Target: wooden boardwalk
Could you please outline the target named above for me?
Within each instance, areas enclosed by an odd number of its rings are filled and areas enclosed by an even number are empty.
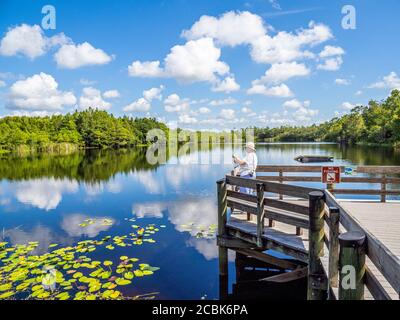
[[[283,175],[283,171],[296,174],[303,172],[319,173],[322,167],[312,166],[260,166],[259,172],[279,172],[279,176],[259,176],[254,180],[228,175],[217,182],[218,208],[218,235],[220,276],[226,278],[228,274],[227,249],[235,250],[239,253],[280,267],[284,274],[261,280],[286,282],[308,276],[307,298],[313,300],[338,299],[377,299],[382,300],[391,299],[398,300],[400,291],[400,202],[388,201],[386,197],[400,194],[400,190],[389,186],[397,187],[400,182],[400,178],[387,176],[391,174],[400,175],[400,167],[358,167],[357,171],[364,176],[342,177],[342,183],[381,184],[381,189],[337,189],[331,185],[321,189],[289,184],[284,182],[318,182],[318,176]],[[357,194],[379,196],[381,201],[342,200],[332,194]],[[278,263],[269,250],[276,251],[293,258],[298,267],[282,268],[282,263]],[[340,286],[346,278],[347,267],[353,267],[355,287]],[[238,192],[238,187],[247,188],[254,191],[250,193]],[[227,292],[226,284],[220,288],[220,292]],[[372,178],[365,174],[376,174]],[[305,275],[304,268],[305,264],[308,269]]]
[[[387,203],[376,202],[343,200],[339,201],[341,205],[357,218],[361,224],[388,247],[390,251],[400,258],[400,202],[385,202]],[[302,261],[307,262],[308,248],[308,231],[305,229],[302,235],[296,235],[296,230],[294,226],[279,222],[275,222],[275,227],[265,227],[265,232],[263,236],[266,242],[273,241],[277,244],[284,243],[288,247],[293,248],[294,252],[293,256]],[[227,223],[228,227],[234,230],[241,230],[256,237],[257,233],[256,217],[247,222],[247,215],[237,210],[235,210]],[[376,276],[382,285],[393,300],[398,300],[399,296],[371,261],[367,258],[367,265]],[[305,206],[309,203],[304,200],[292,200],[284,199],[288,203],[296,204]],[[326,270],[328,270],[328,257],[326,254],[321,260]],[[365,299],[368,300],[374,299],[367,289],[365,295]],[[278,245],[273,249],[289,255],[291,253],[287,250],[280,251]],[[231,233],[238,236],[238,232]],[[247,205],[252,205],[248,202]]]
[[[347,201],[339,201],[343,207],[349,211],[354,217],[358,219],[363,226],[375,236],[395,255],[400,258],[400,202],[385,202],[387,203],[375,202]],[[382,285],[393,300],[398,300],[399,296],[374,265],[371,261],[367,260],[367,264],[371,270],[376,276]],[[365,299],[369,298],[368,294]]]
[[[344,201],[339,201],[343,207],[349,211],[353,216],[359,220],[361,224],[387,246],[391,252],[400,257],[400,202],[388,202],[384,203],[378,202]]]

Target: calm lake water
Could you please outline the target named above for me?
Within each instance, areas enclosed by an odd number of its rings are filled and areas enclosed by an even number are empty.
[[[130,296],[155,292],[158,299],[217,299],[219,286],[217,248],[215,243],[214,228],[216,221],[216,181],[231,169],[231,165],[222,163],[205,165],[187,163],[189,158],[207,157],[221,151],[220,147],[178,158],[170,157],[166,165],[152,166],[145,161],[145,150],[140,149],[123,151],[89,151],[66,156],[42,155],[21,158],[15,157],[3,157],[0,161],[0,220],[1,236],[13,245],[36,241],[40,242],[35,254],[42,254],[48,251],[48,245],[55,243],[65,247],[87,239],[100,239],[106,236],[124,235],[132,232],[132,225],[146,226],[153,223],[160,230],[151,236],[155,243],[145,242],[141,245],[122,247],[116,245],[114,250],[109,250],[104,247],[99,248],[91,255],[97,259],[118,262],[121,255],[138,258],[142,262],[161,268],[151,276],[134,278],[131,285],[120,288],[124,295]],[[263,144],[256,146],[260,164],[299,164],[292,159],[300,154],[321,154],[335,156],[335,164],[362,165],[400,165],[400,153],[388,148],[366,147],[344,147],[334,144]],[[234,276],[234,255],[230,256],[230,274]],[[233,150],[227,145],[224,152],[242,154],[243,150]],[[84,227],[80,225],[89,218],[96,222]],[[110,223],[98,223],[106,218]],[[307,185],[322,187],[316,183]]]

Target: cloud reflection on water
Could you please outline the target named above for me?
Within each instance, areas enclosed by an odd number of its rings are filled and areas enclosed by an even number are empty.
[[[29,242],[33,242],[37,241],[39,243],[37,248],[32,251],[32,254],[43,254],[49,252],[48,246],[53,243],[65,245],[70,245],[74,242],[71,238],[62,236],[56,234],[49,228],[45,226],[39,224],[30,229],[30,231],[26,231],[18,227],[13,229],[9,229],[4,231],[4,236],[9,239],[10,243],[13,245],[21,244],[26,244]]]
[[[78,214],[69,214],[68,216],[64,216],[61,222],[60,226],[69,236],[73,237],[77,237],[86,236],[90,238],[96,237],[100,232],[108,230],[112,225],[103,225],[102,222],[103,219],[109,219],[114,225],[115,221],[112,217],[91,217],[87,215],[76,213]],[[93,219],[94,223],[89,225],[85,227],[80,226],[81,223],[88,219]]]
[[[15,197],[19,202],[33,206],[48,211],[56,208],[59,204],[61,202],[63,193],[76,193],[79,189],[78,181],[66,179],[44,178],[42,179],[35,179],[14,183],[16,191],[15,192]]]
[[[176,230],[180,232],[188,232],[191,237],[186,243],[187,246],[194,247],[199,253],[203,255],[206,260],[211,260],[218,257],[218,250],[215,239],[196,238],[199,232],[198,227],[207,231],[209,226],[217,223],[217,206],[214,198],[198,198],[194,197],[190,198],[180,199],[176,201],[137,203],[132,205],[132,213],[138,218],[162,218],[166,214],[169,221],[174,225]],[[196,228],[187,228],[188,225],[192,225]]]

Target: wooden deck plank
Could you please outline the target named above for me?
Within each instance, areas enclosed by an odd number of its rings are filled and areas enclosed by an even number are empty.
[[[276,222],[275,228],[265,227],[265,233],[263,237],[266,241],[273,242],[279,244],[288,248],[288,250],[294,250],[300,252],[301,255],[306,256],[308,249],[308,233],[304,232],[302,236],[297,236],[295,227],[280,222]],[[242,213],[238,213],[236,210],[231,216],[227,223],[227,228],[232,229],[239,230],[255,237],[256,237],[257,233],[257,229],[255,221],[247,221],[247,215]]]
[[[382,241],[394,255],[400,257],[400,202],[388,202],[384,203],[376,202],[366,202],[341,200],[340,204],[353,215],[357,218],[364,227]],[[308,233],[306,229],[301,237],[295,234],[295,227],[277,221],[274,228],[265,227],[265,238],[272,239],[299,251],[306,252],[308,249]],[[240,228],[252,234],[256,235],[256,226],[254,222],[246,221],[246,214],[241,214],[232,214],[232,219],[228,222],[228,226],[235,228]],[[385,289],[392,299],[399,300],[399,295],[389,284],[383,276],[369,259],[367,259],[367,265]],[[294,203],[300,205],[308,205],[306,200],[285,199],[285,201]],[[325,268],[327,266],[328,258],[328,251],[326,247],[326,255],[321,259]],[[365,300],[374,299],[366,287],[365,292]]]
[[[400,203],[396,202],[388,202],[384,203],[378,202],[362,202],[358,201],[354,202],[346,201],[340,201],[341,205],[359,220],[362,225],[379,239],[394,254],[400,258]],[[367,264],[368,266],[380,282],[392,299],[399,300],[399,295],[388,283],[381,273],[377,269],[373,263],[367,259]]]

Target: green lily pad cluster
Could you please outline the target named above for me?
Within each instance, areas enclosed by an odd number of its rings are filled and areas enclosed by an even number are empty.
[[[39,255],[32,254],[40,243],[34,241],[27,244],[10,246],[8,242],[0,242],[0,299],[44,299],[65,300],[69,299],[80,300],[113,299],[140,299],[142,296],[124,297],[119,289],[122,286],[130,285],[138,278],[151,275],[160,268],[144,263],[138,263],[139,259],[121,255],[117,263],[110,260],[100,261],[94,260],[87,255],[96,250],[101,246],[111,250],[116,246],[126,246],[139,245],[145,242],[153,243],[156,241],[148,237],[159,230],[154,224],[145,227],[133,226],[136,231],[124,236],[107,236],[97,240],[83,240],[72,246],[59,248],[58,244],[49,244],[49,252]],[[142,297],[147,299],[155,296],[151,294]]]
[[[81,223],[78,225],[81,227],[87,227],[96,223],[98,223],[102,226],[112,226],[113,224],[113,220],[106,218],[104,218],[99,220],[92,218],[88,218],[90,219],[86,219]]]
[[[132,228],[135,229],[135,232],[132,232],[127,235],[110,237],[111,243],[105,247],[109,250],[114,250],[116,246],[124,247],[128,246],[137,245],[141,245],[144,243],[157,243],[151,236],[160,230],[154,224],[150,224],[145,227],[141,227],[137,225],[132,225]]]
[[[195,225],[195,223],[191,222],[190,223],[181,225],[181,227],[183,230],[195,235],[196,238],[201,239],[199,238],[211,239],[215,239],[216,236],[217,226],[216,224],[212,224],[208,226],[199,225],[199,226]]]

